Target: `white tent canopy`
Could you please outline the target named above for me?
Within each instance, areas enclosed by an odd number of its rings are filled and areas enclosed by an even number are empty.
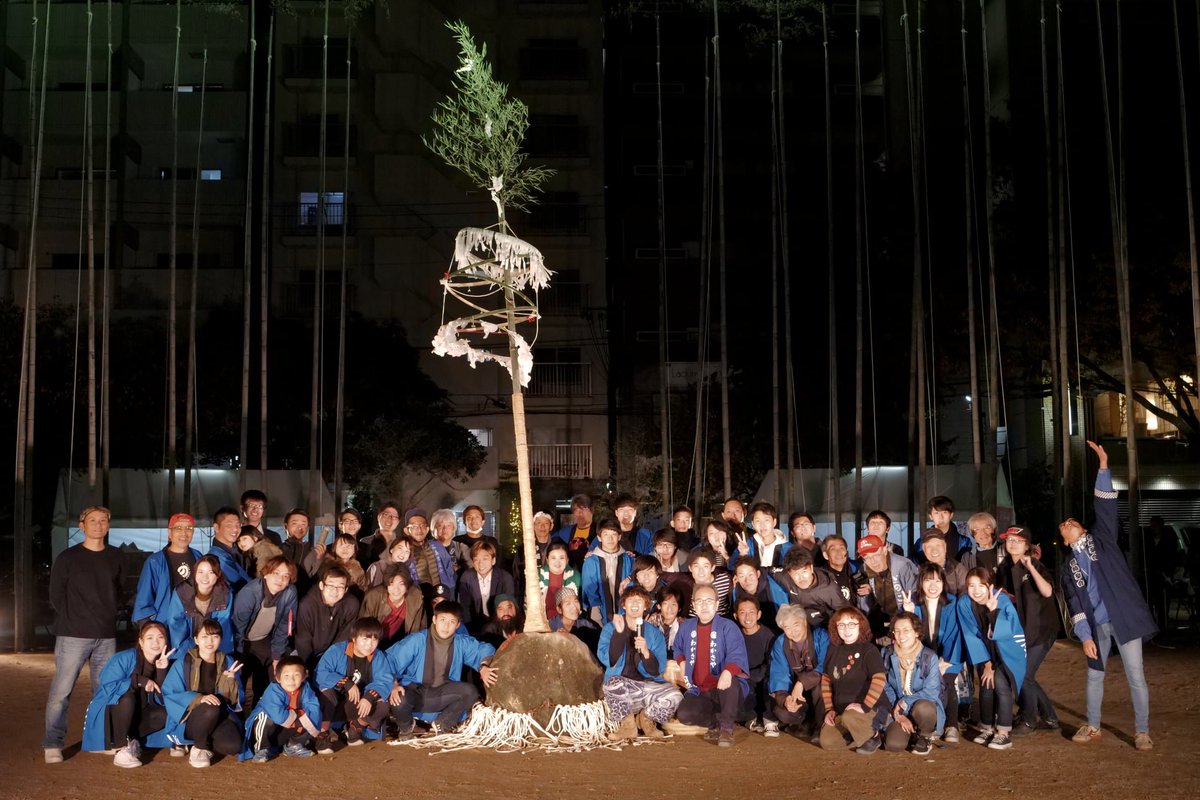
[[[79,512],[90,505],[107,505],[112,512],[109,541],[114,547],[129,544],[149,553],[165,546],[167,521],[178,509],[169,508],[168,470],[113,469],[110,473],[109,501],[103,504],[99,485],[89,488],[85,471],[64,471],[60,473],[53,520],[52,543],[54,555],[83,539],[79,527]],[[312,526],[333,526],[337,511],[332,493],[319,475],[313,482],[309,470],[266,470],[246,473],[246,487],[260,489],[269,497],[265,526],[281,528],[283,515],[293,508],[304,508],[310,512]],[[196,517],[196,531],[193,546],[205,552],[210,544],[212,515],[221,506],[237,506],[242,491],[240,471],[221,469],[193,469],[191,513]],[[184,471],[180,468],[176,473],[176,491],[179,498],[183,497]],[[311,485],[319,486],[317,497],[309,497]]]

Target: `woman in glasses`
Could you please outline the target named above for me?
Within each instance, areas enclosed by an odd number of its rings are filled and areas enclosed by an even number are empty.
[[[881,742],[879,732],[888,718],[889,707],[884,696],[886,669],[879,651],[871,641],[871,629],[866,617],[857,608],[847,607],[838,610],[831,616],[828,628],[830,644],[826,653],[821,682],[821,706],[824,713],[819,734],[821,747],[830,750],[844,750],[848,744],[862,754],[870,754],[879,749]]]

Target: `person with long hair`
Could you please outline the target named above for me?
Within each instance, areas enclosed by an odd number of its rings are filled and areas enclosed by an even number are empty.
[[[824,713],[819,735],[822,748],[829,750],[844,750],[847,744],[861,754],[872,754],[882,745],[879,732],[887,721],[890,708],[884,696],[886,669],[879,651],[872,642],[870,625],[865,615],[855,607],[846,607],[834,612],[829,621],[828,632],[830,642],[823,667],[820,687],[822,708]]]
[[[191,745],[189,763],[196,768],[209,767],[214,753],[230,757],[241,752],[243,733],[240,717],[244,698],[241,676],[242,664],[227,657],[220,649],[222,635],[220,626],[214,620],[204,620],[197,628],[192,646],[171,666],[162,687],[167,713],[167,734],[175,745]]]
[[[991,572],[985,567],[975,567],[967,573],[967,592],[958,602],[958,614],[968,661],[975,666],[979,684],[980,731],[973,741],[991,749],[1004,750],[1012,748],[1013,706],[1024,677],[1026,664],[1025,637],[1015,606],[1004,592],[995,586]]]
[[[170,642],[176,648],[176,657],[180,657],[192,641],[200,623],[206,619],[211,619],[218,623],[222,632],[221,649],[227,654],[233,652],[234,638],[231,617],[233,594],[225,578],[219,559],[210,553],[199,559],[193,567],[193,582],[180,585],[167,609],[165,621],[169,632]]]
[[[116,749],[113,765],[124,768],[140,768],[142,747],[163,748],[170,745],[165,733],[167,716],[161,688],[168,670],[173,650],[169,650],[167,626],[157,621],[146,621],[140,628],[136,647],[118,653],[105,665],[86,714],[81,750],[99,752]]]
[[[963,671],[963,641],[957,613],[958,598],[945,592],[945,576],[942,567],[935,563],[925,563],[919,570],[916,598],[909,597],[904,605],[905,610],[915,614],[922,622],[920,637],[924,645],[938,654],[943,687],[945,722],[943,726],[942,740],[947,744],[957,744],[960,739],[958,682]]]
[[[413,580],[407,566],[401,562],[390,565],[385,572],[383,583],[370,589],[366,594],[359,610],[360,617],[372,617],[382,624],[379,646],[383,650],[408,634],[428,628],[428,620],[423,593]]]
[[[1023,527],[1013,526],[1000,535],[1007,557],[1001,563],[996,573],[996,583],[1012,597],[1026,637],[1026,667],[1024,680],[1019,691],[1019,702],[1022,712],[1022,722],[1013,727],[1013,736],[1029,735],[1039,729],[1056,730],[1060,727],[1052,701],[1036,678],[1037,672],[1056,640],[1060,629],[1059,612],[1049,571],[1030,551],[1029,531]]]

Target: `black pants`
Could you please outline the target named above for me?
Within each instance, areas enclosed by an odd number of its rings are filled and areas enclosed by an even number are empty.
[[[979,696],[981,725],[988,727],[993,726],[1010,730],[1012,726],[1015,694],[1008,672],[1000,665],[994,668],[994,687],[984,687],[982,680],[982,669],[977,670],[980,680],[980,691]]]
[[[358,722],[359,718],[357,704],[350,702],[345,692],[332,688],[321,690],[318,696],[322,717],[323,727],[329,727],[329,723],[346,722]],[[366,723],[365,727],[378,731],[391,710],[386,699],[372,700],[371,711],[363,721]]]
[[[1019,695],[1019,700],[1025,724],[1036,727],[1039,720],[1052,721],[1057,719],[1056,712],[1050,699],[1044,690],[1036,680],[1037,672],[1053,645],[1053,640],[1039,644],[1027,645],[1026,673]]]
[[[710,728],[719,727],[731,729],[735,722],[742,699],[741,684],[735,679],[731,686],[724,690],[714,688],[697,694],[685,694],[676,712],[677,719],[685,724]]]
[[[143,738],[165,727],[167,719],[166,709],[162,704],[161,695],[156,695],[156,700],[149,697],[147,692],[135,688],[131,688],[115,702],[107,707],[107,743],[109,747],[123,747],[130,738]]]
[[[776,721],[774,710],[775,705],[768,692],[768,681],[765,675],[762,680],[757,682],[751,682],[749,691],[746,696],[742,698],[737,718],[739,722],[751,722],[761,718],[765,720]]]
[[[912,705],[908,715],[917,733],[923,736],[932,736],[936,729],[937,717],[936,705],[930,700],[918,700]],[[893,720],[887,725],[884,745],[887,750],[895,752],[907,750],[910,741],[911,735],[903,730],[897,722]]]
[[[243,649],[241,660],[244,666],[242,672],[244,687],[244,708],[251,709],[255,707],[258,699],[263,695],[273,679],[273,663],[270,638],[254,641],[243,641]]]
[[[241,751],[242,743],[242,728],[223,705],[211,705],[201,702],[193,708],[187,719],[184,732],[185,737],[192,740],[194,747],[215,752],[224,755],[235,755]]]
[[[254,718],[250,730],[250,748],[255,751],[276,748],[281,748],[291,744],[306,745],[312,738],[307,731],[281,727],[273,722],[266,713],[259,713]]]
[[[438,712],[434,723],[444,729],[456,725],[461,717],[469,710],[479,697],[478,690],[469,683],[458,681],[449,681],[437,687],[427,687],[420,684],[413,684],[405,687],[405,693],[399,705],[392,707],[391,712],[402,732],[411,730],[414,723],[414,714],[420,712]]]
[[[824,718],[824,712],[819,687],[819,682],[813,687],[806,687],[804,691],[805,704],[796,712],[788,711],[783,701],[777,697],[773,698],[773,711],[775,717],[781,725],[802,725],[807,718],[812,719],[816,725]]]
[[[946,717],[945,728],[958,726],[960,706],[956,685],[958,674],[947,672],[942,675],[943,701]]]

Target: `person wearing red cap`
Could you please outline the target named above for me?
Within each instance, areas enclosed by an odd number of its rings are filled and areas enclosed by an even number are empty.
[[[166,547],[150,556],[144,564],[138,583],[132,617],[134,627],[138,629],[143,622],[153,620],[166,624],[168,620],[167,610],[175,590],[180,584],[191,581],[195,565],[201,554],[190,546],[194,533],[195,521],[192,515],[178,512],[169,519]]]
[[[1029,530],[1014,525],[1000,535],[1008,557],[1001,562],[995,574],[997,585],[1012,596],[1026,639],[1026,672],[1018,695],[1024,721],[1013,726],[1012,736],[1029,735],[1039,729],[1058,730],[1059,725],[1053,703],[1036,679],[1036,673],[1055,642],[1060,625],[1059,614],[1049,571],[1032,553]]]
[[[917,567],[905,557],[893,553],[881,537],[872,533],[859,540],[856,546],[857,553],[861,560],[862,567],[857,578],[857,604],[870,621],[872,635],[877,640],[889,638],[891,619],[902,610],[905,600],[914,596],[917,589]]]

